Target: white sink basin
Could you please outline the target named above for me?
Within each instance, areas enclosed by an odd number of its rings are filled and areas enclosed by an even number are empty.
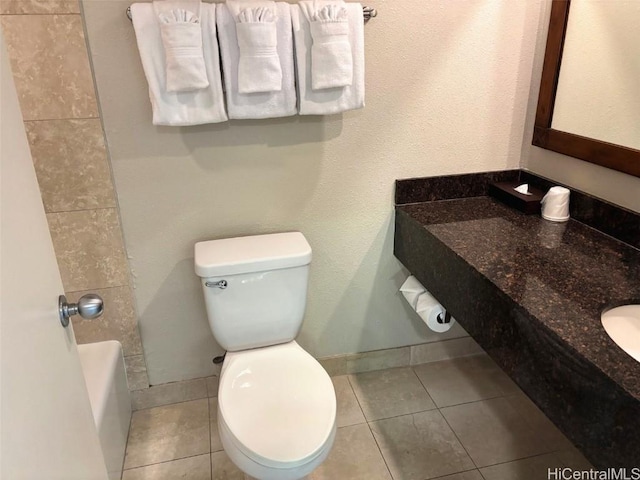
[[[618,307],[608,310],[601,315],[601,319],[604,329],[616,344],[637,361],[640,362],[640,305],[633,304]]]

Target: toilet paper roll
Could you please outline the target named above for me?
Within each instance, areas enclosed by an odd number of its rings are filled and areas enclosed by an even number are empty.
[[[426,292],[426,288],[413,276],[409,276],[400,288],[400,291],[413,310],[417,310],[416,309],[418,298],[422,293]]]
[[[456,323],[455,319],[451,317],[449,323],[441,323],[445,316],[446,311],[442,305],[428,292],[421,293],[417,300],[416,311],[428,328],[437,333],[443,333],[447,331]]]
[[[553,186],[548,192],[541,201],[542,209],[542,217],[547,220],[558,222],[563,222],[569,220],[569,199],[570,191],[566,188],[558,186]]]

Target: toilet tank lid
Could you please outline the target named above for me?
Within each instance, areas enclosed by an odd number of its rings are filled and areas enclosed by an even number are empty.
[[[228,238],[195,243],[195,270],[197,275],[204,278],[288,268],[310,264],[312,249],[301,232],[287,232],[283,233]]]

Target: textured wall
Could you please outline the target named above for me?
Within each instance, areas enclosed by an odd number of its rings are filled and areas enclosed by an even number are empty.
[[[540,17],[540,32],[537,44],[528,107],[527,119],[522,150],[522,166],[534,172],[640,213],[640,178],[609,169],[531,145],[540,79],[544,54],[550,9],[550,4],[545,3],[544,13]]]
[[[306,235],[314,250],[307,315],[299,342],[316,356],[366,351],[436,340],[406,307],[396,291],[407,274],[392,254],[394,179],[513,168],[519,165],[533,56],[541,7],[540,2],[413,0],[401,2],[377,1],[379,16],[366,26],[367,105],[364,110],[326,117],[298,117],[261,121],[241,121],[187,128],[153,127],[145,80],[139,60],[132,27],[123,13],[131,0],[87,1],[83,4],[92,59],[117,190],[127,248],[133,270],[143,344],[152,384],[212,374],[211,358],[220,352],[208,328],[200,284],[193,271],[193,243],[205,239],[298,229]]]
[[[67,297],[71,302],[88,292],[98,293],[105,300],[105,314],[98,319],[87,321],[73,316],[74,330],[78,344],[113,339],[122,342],[128,368],[129,384],[132,389],[148,387],[148,383],[130,283],[130,277],[117,210],[117,205],[87,51],[78,0],[1,0],[0,7],[2,29],[7,45],[26,130],[60,271]]]

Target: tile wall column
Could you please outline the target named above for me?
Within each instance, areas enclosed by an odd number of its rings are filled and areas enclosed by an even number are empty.
[[[119,340],[123,345],[130,390],[149,388],[131,286],[131,278],[119,218],[118,208],[87,50],[78,0],[0,0],[0,21],[7,46],[31,151],[66,295],[71,302],[88,292],[98,293],[105,300],[105,313],[98,319],[88,321],[73,316],[73,326],[78,344],[106,340]]]

